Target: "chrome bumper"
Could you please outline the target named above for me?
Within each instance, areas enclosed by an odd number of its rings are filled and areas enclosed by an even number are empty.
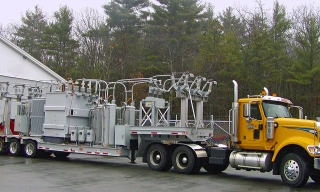
[[[320,158],[315,158],[314,161],[314,168],[318,170],[320,170]]]

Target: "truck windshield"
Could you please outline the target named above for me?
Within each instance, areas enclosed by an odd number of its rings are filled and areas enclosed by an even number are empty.
[[[284,118],[288,118],[292,117],[290,113],[288,108],[288,104],[282,102],[272,101],[264,101],[263,104],[263,109],[266,116],[267,117],[275,117],[275,118],[279,117]]]

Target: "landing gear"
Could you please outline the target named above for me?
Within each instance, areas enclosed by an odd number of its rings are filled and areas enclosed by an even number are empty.
[[[174,168],[176,172],[184,174],[194,174],[199,172],[201,168],[200,159],[198,159],[196,155],[193,151],[193,150],[186,146],[180,146],[174,150],[172,157],[172,163]]]
[[[165,145],[159,144],[152,144],[149,149],[148,149],[146,158],[149,168],[159,171],[166,171],[171,169],[172,165],[171,158],[171,154],[169,149]]]
[[[308,180],[309,176],[309,172],[306,161],[298,155],[293,153],[288,153],[282,160],[280,166],[280,172],[282,180],[288,185],[292,187],[299,187],[305,185]]]

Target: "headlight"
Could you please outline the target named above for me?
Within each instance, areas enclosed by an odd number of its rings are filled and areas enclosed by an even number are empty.
[[[320,150],[319,146],[309,145],[307,148],[309,152],[309,153],[319,155],[320,154]]]

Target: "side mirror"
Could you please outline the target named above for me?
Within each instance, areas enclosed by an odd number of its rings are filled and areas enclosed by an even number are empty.
[[[251,104],[249,103],[245,103],[244,106],[244,117],[251,117]]]

